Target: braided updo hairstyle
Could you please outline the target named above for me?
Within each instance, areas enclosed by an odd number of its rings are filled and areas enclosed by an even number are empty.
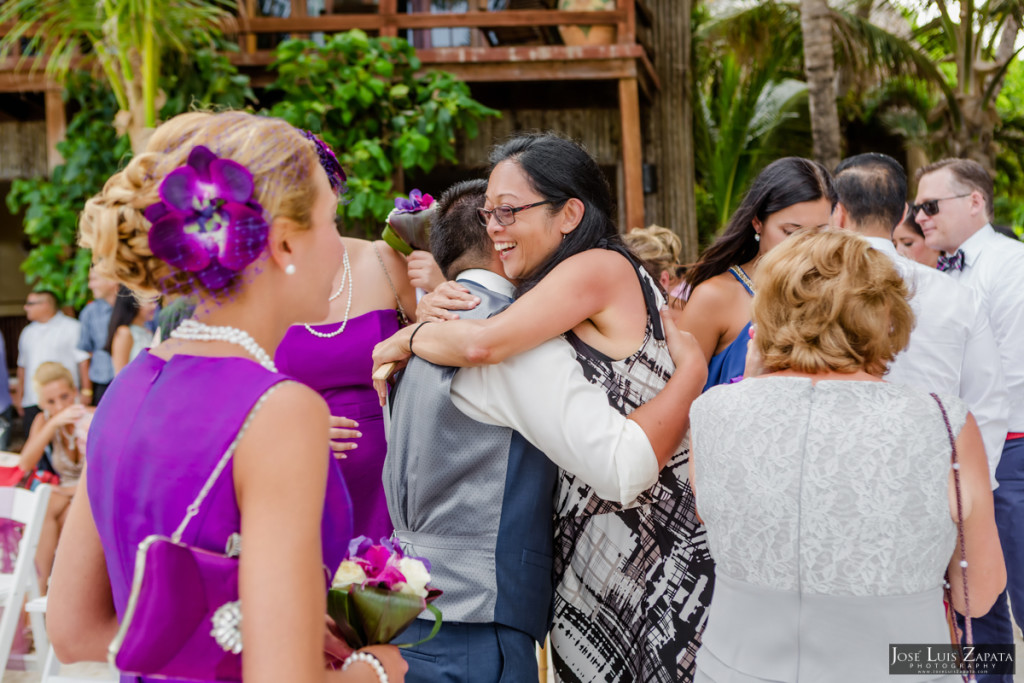
[[[230,159],[246,167],[254,178],[254,200],[262,205],[268,223],[279,217],[289,218],[304,230],[309,228],[316,191],[313,176],[319,164],[315,143],[301,135],[298,130],[282,120],[239,112],[208,113],[192,112],[174,117],[154,130],[144,152],[133,158],[125,169],[113,175],[99,194],[88,200],[80,217],[79,245],[91,249],[98,273],[111,278],[144,295],[164,293],[206,296],[217,299],[232,291],[240,281],[242,273],[237,274],[219,291],[209,291],[190,273],[173,267],[153,255],[149,247],[148,234],[151,225],[144,215],[145,208],[160,201],[159,186],[168,173],[186,164],[191,150],[198,145],[207,146],[216,156]]]

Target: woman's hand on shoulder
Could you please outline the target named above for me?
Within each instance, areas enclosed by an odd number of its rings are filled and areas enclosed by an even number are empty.
[[[699,388],[702,388],[707,378],[707,366],[701,348],[692,334],[678,329],[675,325],[668,307],[662,307],[661,312],[662,325],[665,332],[666,342],[675,366],[674,376],[678,373],[683,373],[699,381]]]
[[[479,305],[481,299],[471,293],[469,289],[455,281],[446,281],[432,291],[423,296],[420,300],[416,310],[416,318],[417,322],[428,321],[438,322],[448,320],[456,320],[460,316],[454,311],[463,310],[470,310]]]
[[[435,260],[430,252],[415,249],[406,259],[407,276],[411,285],[429,292],[433,291],[439,286],[445,282],[445,278]]]
[[[709,363],[716,351],[722,336],[728,331],[730,319],[735,303],[735,293],[726,281],[715,277],[702,283],[692,291],[688,300],[679,317],[679,325],[682,330],[691,333],[697,341],[705,357],[705,362]]]

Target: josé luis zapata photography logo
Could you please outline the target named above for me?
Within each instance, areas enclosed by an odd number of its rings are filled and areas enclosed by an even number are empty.
[[[1013,644],[993,644],[965,646],[960,648],[948,644],[890,644],[888,655],[890,675],[897,674],[1015,674],[1015,650]]]

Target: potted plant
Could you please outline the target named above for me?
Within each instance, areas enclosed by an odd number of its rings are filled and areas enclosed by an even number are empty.
[[[593,45],[608,45],[614,43],[616,38],[616,28],[611,25],[560,25],[558,30],[565,44],[570,46]],[[565,11],[609,11],[615,9],[616,0],[558,0],[558,9]]]

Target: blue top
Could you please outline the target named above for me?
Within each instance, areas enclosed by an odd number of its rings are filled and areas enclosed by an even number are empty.
[[[714,386],[729,383],[732,379],[744,375],[747,347],[750,338],[749,331],[752,323],[748,322],[733,341],[729,345],[710,360],[708,368],[708,378],[704,388],[704,392]],[[754,295],[752,282],[740,266],[732,266],[728,271],[740,282],[750,295]]]
[[[12,404],[8,387],[9,387],[8,372],[4,339],[2,333],[0,333],[0,381],[2,381],[2,385],[0,385],[0,413],[6,411]]]
[[[113,307],[105,300],[97,299],[85,306],[80,315],[81,333],[77,348],[91,354],[89,370],[89,378],[91,382],[98,384],[108,384],[113,380],[114,374],[110,353],[104,350],[109,332],[109,325]]]

